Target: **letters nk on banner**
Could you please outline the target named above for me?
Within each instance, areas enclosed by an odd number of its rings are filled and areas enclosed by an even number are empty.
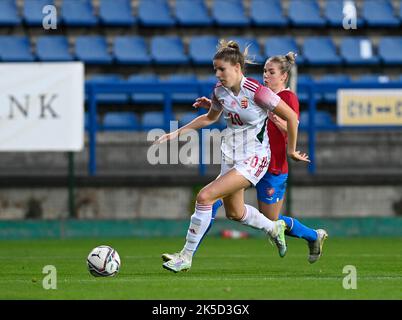
[[[84,65],[80,62],[68,62],[66,63],[8,63],[0,64],[0,151],[81,151],[84,144]]]

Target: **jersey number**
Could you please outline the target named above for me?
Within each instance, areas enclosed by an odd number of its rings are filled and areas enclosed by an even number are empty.
[[[230,118],[233,125],[237,125],[242,126],[244,124],[241,120],[239,114],[235,113],[232,113],[230,112],[228,113]]]

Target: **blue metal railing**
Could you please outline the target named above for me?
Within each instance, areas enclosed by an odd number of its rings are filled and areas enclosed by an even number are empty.
[[[164,130],[169,131],[169,123],[173,118],[172,105],[173,107],[172,95],[176,93],[196,93],[200,96],[209,96],[212,89],[211,83],[190,83],[156,84],[116,83],[113,82],[109,83],[86,83],[85,89],[88,99],[89,123],[88,129],[89,141],[89,154],[88,171],[91,176],[96,175],[96,136],[98,129],[96,118],[97,114],[97,105],[96,94],[121,93],[125,94],[142,93],[151,93],[162,94],[164,97],[164,103],[163,107],[164,115]],[[362,130],[379,129],[401,129],[402,126],[360,126],[356,127],[348,126],[339,126],[335,124],[315,126],[315,118],[317,103],[316,94],[323,94],[331,91],[335,93],[337,89],[402,89],[402,83],[386,83],[382,84],[376,83],[348,83],[342,84],[320,83],[304,83],[298,85],[298,92],[304,89],[308,94],[308,105],[309,119],[307,128],[301,127],[301,131],[306,130],[308,135],[308,151],[311,162],[308,168],[310,174],[314,174],[316,170],[315,158],[316,136],[316,131],[329,130],[334,131],[346,129]],[[201,155],[199,170],[200,175],[205,175],[206,166]],[[201,133],[200,144],[200,154],[203,155],[203,139]]]

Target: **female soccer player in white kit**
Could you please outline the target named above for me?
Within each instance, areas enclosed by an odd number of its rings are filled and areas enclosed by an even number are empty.
[[[184,247],[179,253],[162,255],[163,260],[169,260],[162,264],[164,268],[174,272],[184,271],[190,269],[193,255],[205,233],[210,223],[213,203],[219,199],[223,199],[226,215],[230,219],[263,231],[270,237],[277,246],[281,257],[286,254],[286,245],[284,233],[286,225],[283,220],[272,221],[267,218],[255,208],[244,204],[244,189],[252,184],[256,185],[266,172],[270,161],[269,143],[266,128],[267,112],[271,111],[287,121],[288,140],[287,151],[291,159],[298,161],[309,161],[307,155],[296,150],[298,120],[296,114],[291,108],[269,89],[260,84],[256,80],[244,77],[243,73],[247,52],[241,53],[238,44],[232,41],[221,40],[219,47],[213,59],[213,64],[216,76],[219,81],[212,92],[212,106],[207,114],[198,117],[188,124],[171,133],[162,136],[154,143],[161,143],[175,138],[189,130],[196,130],[207,126],[217,121],[223,112],[227,125],[226,133],[221,145],[222,157],[220,176],[201,190],[197,195],[195,211],[191,218]]]

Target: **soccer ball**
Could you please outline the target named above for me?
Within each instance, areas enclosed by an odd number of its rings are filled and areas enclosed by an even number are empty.
[[[116,250],[110,247],[111,246],[102,245],[93,249],[89,254],[87,258],[87,264],[89,272],[94,276],[99,277],[105,277],[112,276],[116,275],[119,271],[121,263],[119,255]]]

